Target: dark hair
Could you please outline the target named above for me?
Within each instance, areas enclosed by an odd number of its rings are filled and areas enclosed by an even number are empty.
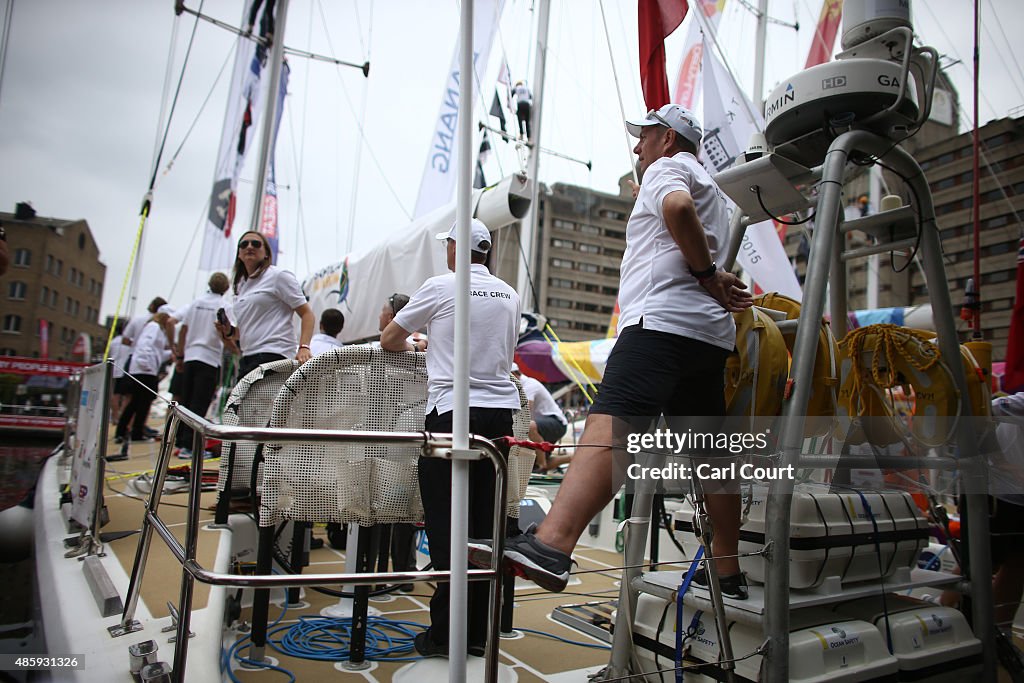
[[[236,256],[233,268],[233,292],[237,294],[242,281],[247,280],[249,276],[244,264],[238,256],[236,246]],[[267,239],[263,234],[256,231],[247,231],[240,236],[239,243],[249,235],[255,235],[259,237],[263,244],[265,255],[263,265],[253,274],[255,275],[260,273],[271,265],[271,251],[269,243]]]
[[[167,304],[167,301],[163,298],[158,296],[153,299],[148,306],[147,309],[151,314],[155,314],[161,306]]]
[[[396,292],[388,298],[388,303],[392,309],[394,315],[396,315],[404,306],[408,304],[410,297],[405,294]]]
[[[690,153],[696,156],[698,150],[698,146],[674,129],[664,126],[661,127],[665,129],[673,132],[674,147],[676,150]]]
[[[337,309],[330,308],[323,311],[321,315],[320,322],[324,333],[332,337],[334,337],[342,331],[345,322],[343,314]]]

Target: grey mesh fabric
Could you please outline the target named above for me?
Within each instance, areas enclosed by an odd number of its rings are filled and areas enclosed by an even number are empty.
[[[289,377],[299,365],[297,361],[285,359],[260,365],[238,381],[230,393],[221,421],[226,426],[264,427],[268,424],[274,399]],[[234,464],[230,487],[227,486],[229,460],[226,456],[230,445],[226,443],[220,460],[217,490],[249,488],[251,481],[252,465],[257,445],[253,442],[234,442]]]
[[[361,525],[422,521],[423,515],[417,476],[420,445],[308,443],[304,444],[266,444],[260,490],[260,526],[268,526],[288,519],[319,523],[357,523]],[[271,427],[384,431],[423,431],[427,393],[426,356],[422,353],[393,353],[368,345],[349,345],[317,355],[292,374],[274,402],[269,423]],[[510,462],[509,513],[518,516],[518,506],[532,468],[533,452],[525,456],[513,452]],[[529,416],[517,415],[514,430],[519,438],[527,437]],[[520,388],[521,406],[526,407],[525,395]]]

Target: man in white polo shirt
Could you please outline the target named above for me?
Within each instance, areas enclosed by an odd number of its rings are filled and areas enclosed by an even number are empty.
[[[488,272],[485,262],[492,243],[489,231],[481,221],[473,219],[471,228],[469,416],[469,432],[493,439],[512,435],[513,411],[520,408],[518,391],[509,377],[519,328],[520,300],[514,289]],[[446,242],[448,268],[453,272],[428,279],[386,327],[381,336],[381,347],[389,351],[424,350],[426,341],[408,342],[409,334],[425,327],[430,338],[427,355],[428,391],[425,427],[430,432],[452,433],[454,397],[453,392],[456,282],[455,278],[456,228],[437,236]],[[432,564],[439,570],[450,569],[450,521],[451,463],[426,457],[419,462],[419,478]],[[491,536],[495,475],[489,462],[477,461],[470,465],[468,536],[485,537]],[[430,603],[431,627],[416,638],[415,647],[422,656],[447,656],[449,624],[449,583],[439,582]],[[487,582],[471,582],[468,589],[468,655],[483,656],[487,630],[488,590]]]
[[[223,343],[214,324],[217,319],[217,310],[228,306],[224,296],[230,285],[228,278],[223,272],[214,272],[208,280],[208,291],[183,308],[172,314],[165,323],[165,330],[170,338],[179,322],[177,342],[173,344],[176,371],[181,373],[183,378],[181,389],[182,405],[200,417],[205,417],[218,385],[223,351]],[[192,455],[193,432],[186,424],[180,424],[177,436],[178,456],[183,459],[190,459]]]
[[[723,364],[735,344],[735,326],[730,312],[749,308],[752,299],[736,276],[718,269],[714,260],[728,240],[728,218],[724,195],[696,158],[703,132],[695,115],[680,106],[668,104],[638,121],[626,121],[629,132],[640,140],[635,147],[642,179],[626,231],[627,245],[621,266],[619,336],[608,360],[598,396],[591,409],[579,447],[548,515],[536,529],[506,540],[504,564],[547,590],[562,591],[568,582],[573,548],[591,519],[609,502],[624,480],[629,458],[621,447],[628,434],[645,430],[661,414],[675,432],[690,428],[702,432],[720,431],[725,413]],[[723,593],[739,600],[747,597],[746,585],[737,560],[740,514],[739,484],[734,482],[704,499],[715,530],[712,547]],[[478,566],[489,566],[492,554],[488,543],[470,543],[470,560]],[[718,454],[705,451],[686,453],[699,458]],[[706,583],[708,577],[701,573],[693,580]]]

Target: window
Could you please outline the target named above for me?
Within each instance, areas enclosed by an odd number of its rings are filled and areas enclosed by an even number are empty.
[[[86,242],[86,239],[84,233],[80,233],[78,239],[78,247],[80,250],[84,250]]]
[[[26,267],[31,264],[31,252],[27,249],[16,249],[14,253],[14,266]]]
[[[46,305],[49,300],[49,295],[50,291],[48,287],[43,286],[41,290],[40,299],[39,301],[40,305]]]
[[[63,261],[59,259],[56,262],[56,269],[54,274],[59,277],[62,275],[63,269]]]
[[[20,334],[21,330],[22,320],[21,316],[14,314],[9,314],[4,316],[3,321],[3,333]]]
[[[46,264],[46,272],[51,273],[54,271],[54,267],[55,261],[54,257],[51,255],[47,255]]]
[[[78,317],[80,310],[80,305],[78,300],[74,300],[72,303],[72,310],[71,312],[73,316]]]
[[[587,263],[581,263],[579,266],[579,270],[589,273],[596,273],[600,271],[600,267],[595,264]]]
[[[574,230],[576,226],[572,222],[560,219],[554,219],[553,222],[553,227],[565,230]]]
[[[14,356],[18,355],[17,350],[9,347],[0,348],[0,356]]]
[[[77,269],[74,267],[72,267],[69,272],[69,276],[68,280],[71,284],[75,284],[77,279]]]
[[[8,295],[8,299],[19,300],[24,300],[26,297],[27,287],[26,283],[18,281],[14,281],[9,284]]]
[[[582,225],[579,230],[585,234],[596,235],[600,235],[601,231],[598,227],[590,225]]]
[[[562,248],[566,248],[571,249],[575,246],[574,242],[569,240],[555,239],[551,239],[551,247]]]
[[[586,243],[581,243],[578,245],[579,251],[584,253],[599,254],[601,250],[600,246]]]
[[[59,296],[57,290],[51,290],[50,295],[49,307],[56,309],[57,303]]]
[[[573,303],[568,300],[557,298],[548,298],[548,305],[557,308],[565,308],[570,309],[573,307]]]
[[[84,279],[83,275],[84,275],[82,271],[79,271],[77,275],[76,284],[77,286],[82,287],[83,285]]]
[[[551,259],[551,265],[554,267],[568,268],[570,269],[574,267],[574,262],[570,260],[553,258],[555,259]]]

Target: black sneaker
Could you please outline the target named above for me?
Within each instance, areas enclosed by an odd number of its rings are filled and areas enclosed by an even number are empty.
[[[535,538],[535,525],[529,528],[525,533],[506,539],[503,561],[503,565],[515,575],[528,579],[546,590],[553,592],[562,592],[567,585],[573,561],[569,555],[547,545]],[[493,552],[489,540],[480,541],[474,540],[468,544],[468,554],[470,563],[477,567],[486,568],[491,566]]]
[[[729,576],[719,576],[719,583],[721,592],[723,596],[732,598],[738,600],[744,600],[748,599],[748,591],[745,576],[742,572],[738,574]],[[708,588],[708,581],[706,569],[702,568],[695,572],[692,579],[692,583],[704,588]]]
[[[425,658],[434,657],[448,657],[448,646],[435,643],[430,634],[430,630],[428,629],[416,635],[414,639],[414,647],[417,653]]]
[[[481,644],[471,644],[467,646],[467,651],[468,655],[477,657],[481,657],[481,658],[485,656],[485,645]]]

